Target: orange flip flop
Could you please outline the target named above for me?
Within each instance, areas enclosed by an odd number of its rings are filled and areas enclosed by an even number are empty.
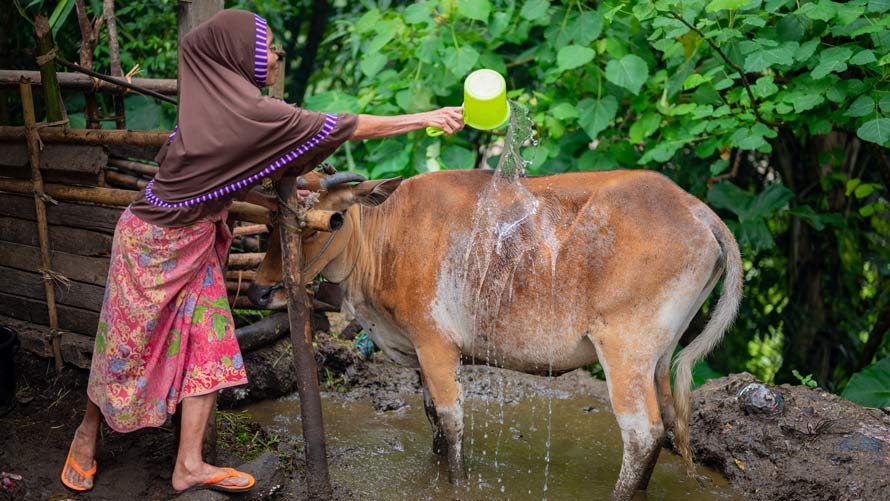
[[[71,456],[71,451],[70,448],[61,475],[61,481],[66,487],[75,491],[84,491],[91,490],[92,487],[86,488],[88,487],[78,486],[71,483],[66,479],[69,467],[73,469],[77,473],[84,479],[90,478],[94,476],[97,470],[97,465],[94,459],[91,467],[88,471],[84,471]]]
[[[228,493],[235,493],[244,492],[252,488],[255,484],[255,480],[253,476],[247,473],[238,471],[232,468],[223,468],[225,472],[202,483],[191,487],[179,492],[181,494],[186,492],[206,489]],[[240,477],[248,479],[248,484],[243,486],[227,485],[220,485],[219,482],[231,477]]]

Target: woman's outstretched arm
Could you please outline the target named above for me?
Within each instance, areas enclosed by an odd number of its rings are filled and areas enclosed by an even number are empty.
[[[357,125],[349,140],[355,140],[378,139],[406,133],[428,127],[436,127],[442,129],[446,135],[451,135],[461,130],[464,125],[462,107],[446,107],[427,112],[413,114],[392,116],[382,116],[362,114],[358,115]]]

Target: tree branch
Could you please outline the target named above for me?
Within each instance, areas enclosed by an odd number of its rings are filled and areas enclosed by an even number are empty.
[[[688,22],[675,12],[671,11],[669,14],[673,17],[695,32],[711,46],[731,68],[738,73],[750,99],[753,111],[758,121],[766,125],[773,127],[778,125],[766,120],[760,113],[757,100],[754,95],[743,69],[733,62],[717,44],[705,36],[701,30]]]

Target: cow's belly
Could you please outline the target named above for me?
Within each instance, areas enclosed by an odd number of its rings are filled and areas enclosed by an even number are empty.
[[[415,348],[410,339],[409,334],[389,320],[386,316],[363,304],[358,304],[352,308],[363,329],[367,331],[373,342],[378,347],[391,359],[399,364],[410,367],[419,367],[419,363]]]
[[[492,336],[481,334],[462,334],[461,349],[465,360],[476,363],[496,366],[518,371],[534,373],[562,372],[593,363],[597,360],[595,348],[585,332],[578,330],[559,331],[560,326],[526,326],[526,330],[500,331]]]

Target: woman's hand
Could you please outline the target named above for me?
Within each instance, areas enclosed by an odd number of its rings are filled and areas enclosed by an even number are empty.
[[[464,125],[462,107],[445,107],[425,113],[427,122],[424,126],[429,127],[436,127],[443,130],[447,137],[463,129]]]
[[[445,107],[440,109],[426,112],[407,115],[389,116],[381,116],[362,114],[358,115],[357,125],[349,140],[358,140],[379,139],[423,129],[427,127],[436,127],[442,129],[446,135],[451,135],[459,131],[464,127],[462,107]]]

